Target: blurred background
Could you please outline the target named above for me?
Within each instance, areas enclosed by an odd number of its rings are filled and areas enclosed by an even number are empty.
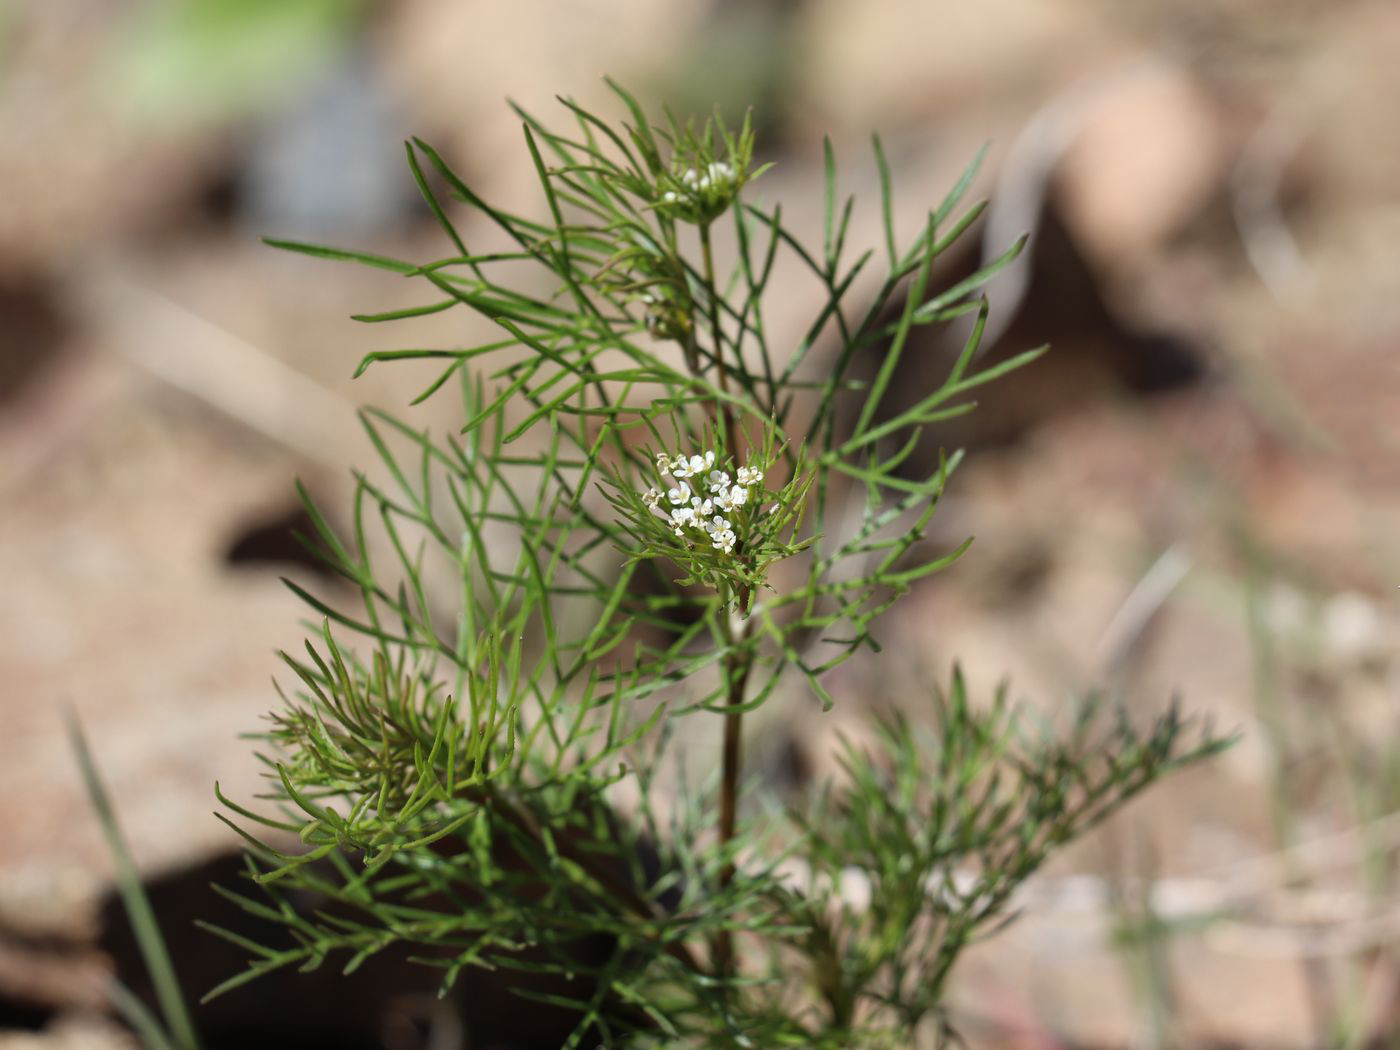
[[[259,235],[315,240],[414,259],[447,251],[403,164],[402,139],[428,139],[486,199],[531,215],[544,209],[508,98],[554,122],[561,93],[617,117],[603,74],[684,114],[755,107],[763,156],[777,163],[752,189],[817,234],[822,134],[832,136],[846,188],[862,194],[851,237],[859,248],[879,242],[871,132],[885,140],[905,228],[918,224],[984,142],[991,147],[974,191],[993,205],[941,280],[1032,231],[1025,260],[991,287],[995,356],[1051,341],[1051,355],[985,392],[973,422],[936,439],[971,451],[935,523],[940,543],[978,537],[962,562],[924,583],[884,626],[885,662],[849,665],[830,689],[846,701],[827,716],[806,700],[759,716],[752,751],[759,772],[797,788],[831,771],[825,752],[837,732],[859,735],[869,712],[899,707],[919,717],[956,658],[982,693],[1009,677],[1013,695],[1049,712],[1088,688],[1120,689],[1147,714],[1174,697],[1244,737],[1225,757],[1170,781],[1065,856],[1025,896],[1021,921],[969,955],[956,981],[957,1022],[972,1046],[1382,1046],[1400,1041],[1400,262],[1400,7],[1391,0],[862,0],[598,0],[441,3],[437,0],[49,0],[0,6],[0,974],[0,1047],[131,1046],[102,1011],[100,974],[131,961],[109,931],[111,866],[62,731],[65,708],[81,715],[143,871],[156,881],[205,870],[236,843],[211,814],[213,781],[246,798],[258,785],[246,733],[273,704],[274,649],[298,644],[300,609],[279,575],[326,587],[294,543],[296,476],[333,509],[369,455],[352,414],[358,403],[402,410],[422,376],[411,368],[349,378],[362,353],[391,346],[462,345],[481,328],[455,310],[390,330],[355,324],[348,315],[414,304],[422,293],[388,274],[278,254]],[[938,382],[934,346],[899,381],[911,390]],[[796,287],[781,314],[796,332],[814,290]],[[370,1045],[417,1045],[381,1017]],[[414,417],[449,426],[447,401]]]

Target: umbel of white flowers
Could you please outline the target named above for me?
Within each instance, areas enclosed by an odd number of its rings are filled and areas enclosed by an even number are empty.
[[[724,554],[732,553],[737,539],[732,520],[750,501],[749,489],[763,481],[763,471],[756,467],[740,466],[732,480],[728,473],[714,468],[716,458],[713,450],[687,457],[683,455],[673,460],[663,452],[657,456],[657,467],[662,476],[672,478],[677,483],[665,492],[653,487],[644,494],[643,502],[671,525],[677,537],[688,540],[705,537]]]

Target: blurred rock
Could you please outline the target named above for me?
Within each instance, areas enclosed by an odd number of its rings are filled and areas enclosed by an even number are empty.
[[[1138,263],[1155,254],[1219,192],[1226,173],[1227,150],[1215,104],[1185,70],[1158,62],[1128,68],[1120,78],[1104,79],[1100,96],[1086,101],[1081,125],[1073,135],[1055,173],[1057,196],[1076,241],[1097,266],[1108,271]]]
[[[240,225],[251,235],[270,233],[289,239],[344,243],[383,235],[401,227],[418,198],[404,164],[401,143],[412,131],[388,98],[377,66],[358,48],[345,55],[330,72],[288,106],[271,115],[251,136],[241,174]]]

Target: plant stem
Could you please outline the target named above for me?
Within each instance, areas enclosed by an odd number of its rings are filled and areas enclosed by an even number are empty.
[[[718,375],[718,385],[721,393],[727,399],[729,394],[728,373],[724,360],[723,339],[720,321],[719,296],[715,274],[709,224],[705,223],[698,227],[702,250],[704,271],[708,299],[712,352]],[[720,419],[723,427],[726,450],[730,455],[738,455],[736,424],[732,407],[727,400],[721,400],[719,406]]]
[[[719,829],[720,846],[724,847],[734,839],[737,823],[738,793],[742,756],[742,711],[730,710],[724,714]],[[731,651],[725,662],[725,672],[728,685],[726,707],[736,708],[742,705],[753,661],[750,651]],[[713,962],[716,976],[729,976],[733,969],[733,947],[731,933],[722,930],[716,937],[713,947]],[[752,622],[745,620],[737,633],[731,621],[725,629],[726,641],[731,644],[746,641]],[[735,865],[731,859],[721,870],[719,888],[721,892],[728,888],[735,874]],[[740,595],[740,609],[747,605],[747,595]]]
[[[723,341],[721,333],[718,299],[719,295],[716,283],[709,223],[702,223],[697,227],[701,244],[708,302],[713,355],[718,374],[718,385],[723,394],[728,395],[727,371],[723,358]],[[733,421],[728,402],[721,402],[720,409],[725,423],[726,435],[731,455],[736,451],[733,444]]]
[[[742,711],[724,711],[724,750],[720,778],[720,845],[725,846],[733,840],[739,811],[739,768],[742,758]],[[749,680],[749,672],[753,667],[753,659],[746,653],[731,655],[724,664],[729,680],[729,693],[724,706],[737,707],[743,703],[743,691]],[[721,930],[714,940],[714,973],[725,978],[734,971],[734,939],[728,930]],[[734,861],[728,861],[720,871],[720,890],[725,890],[734,879]]]
[[[719,837],[720,847],[724,848],[734,839],[737,827],[738,792],[742,759],[742,710],[728,710],[724,715],[723,726]],[[737,625],[732,617],[724,623],[724,639],[731,651],[724,661],[727,686],[726,707],[733,709],[742,706],[752,663],[752,654],[733,646],[747,640],[750,624],[742,619]],[[703,223],[698,227],[708,299],[712,350],[721,393],[727,397],[729,392],[720,321],[719,302],[709,224]],[[720,977],[730,976],[734,964],[732,935],[726,930],[716,935],[712,951],[714,971]],[[719,406],[727,453],[738,455],[736,427],[732,407],[722,400]],[[722,893],[732,883],[736,866],[730,861],[721,869],[719,889]],[[746,588],[739,596],[738,609],[747,608],[749,596]]]

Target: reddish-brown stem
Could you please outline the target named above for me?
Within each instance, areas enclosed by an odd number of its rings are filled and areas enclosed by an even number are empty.
[[[722,847],[733,841],[737,827],[738,793],[742,756],[742,711],[732,710],[724,713],[719,826],[719,839]],[[752,667],[752,653],[742,649],[731,652],[725,662],[727,685],[726,707],[739,708],[744,700],[748,678]],[[722,931],[716,936],[713,948],[714,971],[720,976],[731,975],[734,963],[732,935],[727,931]],[[722,892],[731,884],[735,873],[735,866],[731,859],[721,870],[719,887]],[[750,625],[746,622],[736,638],[732,627],[727,631],[729,644],[746,641]],[[740,594],[740,609],[747,605],[748,594]]]
[[[737,631],[734,621],[722,621],[723,638],[730,650],[724,661],[726,695],[723,731],[719,822],[717,827],[721,849],[733,841],[737,828],[738,798],[742,753],[742,707],[753,658],[745,645],[751,626],[745,621]],[[713,255],[708,223],[701,223],[698,230],[702,249],[712,356],[719,390],[718,421],[722,430],[726,453],[731,456],[738,455],[736,420],[729,399],[728,371],[725,360]],[[722,977],[732,974],[734,966],[733,941],[729,932],[720,931],[711,945],[711,962],[714,974]],[[686,357],[691,370],[698,375],[700,371],[700,360],[692,323]],[[721,869],[719,890],[725,890],[733,881],[736,866],[730,861]],[[740,611],[748,607],[749,595],[745,587],[737,596]]]

